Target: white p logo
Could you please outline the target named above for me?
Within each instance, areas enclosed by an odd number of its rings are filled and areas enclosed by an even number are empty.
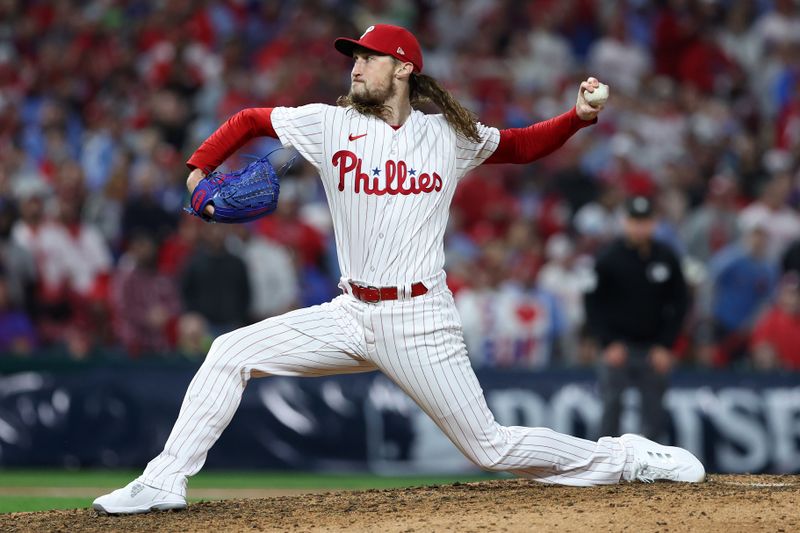
[[[366,35],[368,33],[374,30],[374,24],[373,26],[369,26],[361,37],[360,39],[363,39]]]

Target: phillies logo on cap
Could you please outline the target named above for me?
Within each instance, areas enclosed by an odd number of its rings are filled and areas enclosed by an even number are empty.
[[[403,62],[410,62],[414,67],[414,72],[422,72],[423,61],[421,48],[416,38],[410,31],[398,26],[383,24],[376,24],[368,27],[364,33],[358,40],[342,37],[335,40],[334,45],[338,51],[348,56],[352,57],[354,49],[358,46],[378,53],[391,56]]]

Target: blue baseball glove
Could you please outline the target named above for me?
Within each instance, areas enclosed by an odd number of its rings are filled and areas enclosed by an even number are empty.
[[[223,223],[239,223],[248,222],[272,213],[277,207],[280,188],[280,177],[291,164],[294,158],[281,168],[277,173],[266,156],[252,162],[243,168],[229,173],[214,171],[198,183],[191,196],[191,208],[185,208],[186,211],[207,221]],[[213,216],[204,213],[205,208],[210,204],[215,208]]]

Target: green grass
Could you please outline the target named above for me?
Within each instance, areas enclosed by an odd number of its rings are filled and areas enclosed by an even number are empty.
[[[274,488],[311,489],[318,488],[345,489],[390,488],[460,482],[488,479],[486,475],[460,476],[378,476],[371,474],[327,474],[284,472],[238,472],[234,471],[220,472],[209,471],[197,475],[190,480],[190,487],[201,488]],[[140,472],[130,471],[6,470],[0,472],[0,487],[96,487],[119,488],[134,479]]]
[[[456,476],[379,476],[368,474],[323,474],[287,472],[224,472],[206,471],[191,479],[190,488],[204,488],[215,488],[219,489],[236,488],[293,489],[333,489],[348,490],[376,488],[394,488],[463,482],[490,479],[488,475]],[[72,488],[115,489],[123,486],[140,474],[136,471],[101,471],[37,470],[0,470],[0,488],[13,488],[23,492],[25,488]],[[0,494],[0,513],[61,509],[85,508],[90,505],[92,498]]]
[[[0,497],[0,513],[24,512],[65,509],[88,508],[92,501],[90,498],[54,497],[18,496],[12,496],[4,495]]]

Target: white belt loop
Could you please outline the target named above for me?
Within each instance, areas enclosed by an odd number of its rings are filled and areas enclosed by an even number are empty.
[[[340,288],[344,291],[344,293],[348,294],[352,297],[352,288],[349,282],[350,281],[343,277],[340,277],[340,280],[338,286]]]
[[[407,300],[411,299],[411,288],[410,284],[404,284],[398,287],[398,293],[401,300]]]

